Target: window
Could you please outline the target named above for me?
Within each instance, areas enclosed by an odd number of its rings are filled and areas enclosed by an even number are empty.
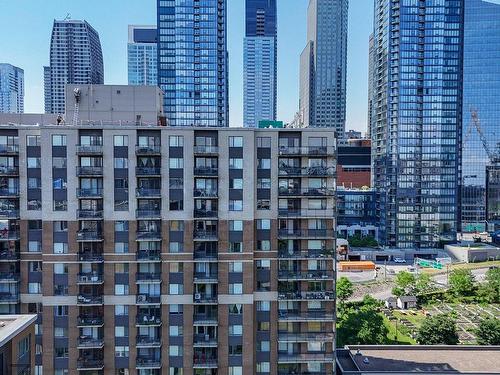
[[[232,231],[243,231],[243,221],[239,220],[231,220],[233,221],[229,221],[229,230]]]
[[[67,158],[65,157],[53,157],[52,160],[52,167],[55,169],[65,169],[67,166]]]
[[[169,263],[169,272],[172,273],[182,273],[183,271],[183,263],[181,262],[173,262]]]
[[[229,314],[236,315],[240,315],[243,313],[243,309],[242,304],[230,304],[229,307]]]
[[[270,305],[271,305],[270,301],[257,301],[256,305],[257,311],[270,311]]]
[[[28,157],[27,160],[27,168],[41,168],[41,163],[40,158],[34,157]]]
[[[172,314],[182,314],[183,310],[183,306],[178,304],[173,304],[169,305],[169,313]]]
[[[129,285],[125,284],[115,284],[115,295],[128,295],[129,293]]]
[[[38,135],[28,135],[26,140],[27,146],[40,146],[41,141],[40,143],[41,137]]]
[[[268,199],[258,199],[257,202],[257,210],[270,210],[270,205],[271,207],[270,200]]]
[[[67,221],[54,221],[53,224],[53,228],[54,232],[67,232],[68,228],[68,226]]]
[[[172,147],[183,147],[184,145],[183,139],[184,140],[183,136],[170,136],[169,139],[169,146]]]
[[[169,356],[182,356],[182,346],[174,345],[170,345],[169,348]]]
[[[262,373],[266,373],[270,372],[270,363],[268,362],[257,362],[256,367],[256,372]]]
[[[115,336],[118,337],[127,337],[129,336],[128,331],[128,326],[115,326]]]
[[[309,199],[308,202],[308,207],[309,209],[318,210],[322,210],[326,209],[327,203],[325,199]]]
[[[174,367],[170,367],[169,370],[169,375],[183,375],[183,369],[181,368]]]
[[[257,188],[260,189],[270,189],[271,187],[271,179],[267,178],[261,178],[257,179]]]
[[[30,352],[30,343],[31,335],[28,335],[28,336],[22,339],[18,342],[18,359]]]
[[[262,260],[258,260],[256,261],[256,265],[257,269],[270,269],[270,260],[268,259],[264,259]]]
[[[115,267],[115,273],[124,273],[128,274],[129,270],[129,264],[127,263],[115,263],[114,269]]]
[[[267,219],[259,219],[261,220],[257,220],[257,229],[262,230],[270,230],[271,228],[271,220]]]
[[[183,189],[183,178],[170,178],[169,181],[169,188],[172,189]]]
[[[116,200],[115,198],[114,205],[114,210],[117,211],[128,211],[129,209],[129,204],[128,200]]]
[[[271,138],[269,137],[257,137],[257,147],[260,148],[270,148],[271,146]]]
[[[54,309],[54,316],[59,316],[57,317],[64,316],[68,316],[68,306],[55,306]]]
[[[68,274],[68,264],[62,263],[56,263],[53,265],[54,269],[54,274],[58,274],[63,275]]]
[[[242,335],[243,327],[242,325],[229,325],[229,335],[232,336],[240,336]]]
[[[171,199],[169,203],[169,209],[172,211],[182,211],[183,209],[183,200],[181,200]]]
[[[67,200],[56,200],[52,203],[54,204],[53,210],[54,208],[54,211],[67,211]]]
[[[236,344],[234,345],[229,345],[229,355],[242,355],[242,344]]]
[[[269,352],[270,350],[270,342],[268,341],[261,341],[259,344],[259,348],[261,352]]]
[[[243,371],[241,366],[230,366],[229,369],[229,375],[242,375]]]
[[[241,158],[230,158],[229,161],[229,169],[243,169],[243,159]]]
[[[69,374],[69,370],[67,369],[55,369],[54,371],[54,375],[67,375]]]
[[[129,313],[129,306],[127,305],[115,305],[115,316],[127,316]]]
[[[29,241],[28,244],[28,252],[41,252],[41,242],[39,241]]]
[[[66,146],[66,135],[54,135],[56,134],[52,135],[52,146]]]
[[[115,245],[115,253],[128,253],[129,251],[129,243],[127,242],[115,242],[114,247]]]
[[[29,200],[27,203],[27,210],[32,211],[40,211],[42,208],[42,204],[41,200],[36,200]]]
[[[231,180],[230,178],[229,187],[231,189],[243,189],[243,179],[237,178],[232,178]]]
[[[54,287],[54,295],[57,296],[67,296],[68,294],[68,286],[66,285],[59,284],[55,284]]]
[[[183,252],[183,243],[179,242],[169,242],[169,252],[172,253],[179,253]]]
[[[183,336],[183,326],[176,326],[172,325],[174,326],[169,326],[169,335],[174,337]]]
[[[115,224],[115,232],[127,232],[129,229],[128,221],[116,221]]]
[[[170,231],[184,231],[184,221],[178,220],[171,220],[169,226],[170,224]]]
[[[257,165],[258,170],[259,169],[270,169],[271,167],[271,159],[260,159],[259,157]]]
[[[128,135],[115,135],[113,141],[114,139],[114,146],[117,147],[128,146]]]
[[[28,177],[28,188],[31,189],[37,189],[41,188],[41,179],[39,178],[30,177],[29,179]]]
[[[243,201],[241,200],[229,200],[229,211],[242,211],[243,209]]]
[[[29,272],[41,272],[42,270],[42,262],[40,261],[29,261],[28,264]]]
[[[67,358],[68,356],[68,348],[66,347],[62,347],[64,348],[57,347],[59,348],[54,348],[54,357],[57,358]]]
[[[129,347],[127,346],[115,346],[115,357],[129,357]]]
[[[239,273],[243,272],[243,262],[230,262],[229,265],[229,272],[235,273]]]
[[[127,368],[122,368],[118,369],[115,369],[115,375],[129,375],[130,373],[129,374],[129,369]]]
[[[28,282],[28,293],[31,294],[40,294],[41,292],[41,283],[34,282],[30,282],[29,284]]]
[[[116,178],[114,181],[115,188],[118,189],[127,189],[128,187],[128,178]]]
[[[53,246],[53,253],[56,254],[67,254],[68,252],[68,244],[66,243],[54,243]]]
[[[270,240],[258,240],[257,243],[257,251],[270,251],[271,249],[271,244]]]
[[[183,285],[181,284],[170,284],[169,287],[169,294],[172,295],[179,295],[183,294]]]
[[[169,168],[172,169],[182,169],[183,167],[183,158],[170,158],[169,161]]]
[[[269,331],[270,322],[258,322],[257,325],[257,331]]]
[[[239,136],[230,136],[229,139],[229,147],[243,147],[243,137]]]
[[[114,168],[119,169],[127,169],[128,167],[128,159],[126,158],[114,158]]]
[[[243,252],[243,243],[241,242],[229,242],[229,252],[234,253],[239,253]]]
[[[229,294],[234,295],[239,295],[243,294],[243,287],[242,283],[230,283],[229,286]]]

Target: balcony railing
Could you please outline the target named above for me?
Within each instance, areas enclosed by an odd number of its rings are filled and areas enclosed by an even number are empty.
[[[138,250],[136,254],[136,259],[139,261],[161,261],[161,252],[158,250]]]
[[[77,364],[77,370],[102,370],[104,367],[104,360],[100,359],[78,359]]]
[[[18,231],[10,230],[1,230],[0,233],[0,241],[16,241],[20,239],[20,235]]]
[[[193,238],[197,240],[217,241],[218,237],[218,233],[217,231],[209,230],[195,230],[193,234]]]
[[[285,156],[283,155],[298,156],[326,156],[335,154],[335,147],[331,146],[305,146],[301,147],[279,147],[279,154]]]
[[[137,357],[136,362],[136,368],[139,369],[157,369],[161,368],[161,359],[151,358]]]
[[[279,166],[279,176],[292,176],[303,177],[320,176],[329,177],[329,176],[333,177],[335,174],[335,168],[331,167],[301,167]]]
[[[334,238],[336,234],[335,231],[328,229],[310,229],[306,230],[298,229],[280,229],[278,232],[278,237],[281,238]]]
[[[3,261],[9,262],[12,261],[16,261],[20,259],[20,254],[14,251],[2,251],[4,252],[0,252],[0,262]]]
[[[216,198],[218,197],[218,193],[217,189],[194,189],[193,192],[193,196],[196,198]]]
[[[141,219],[156,219],[161,218],[161,209],[137,209],[136,212],[136,218]]]
[[[9,176],[14,176],[19,174],[19,167],[15,166],[0,166],[0,175]]]
[[[76,172],[77,176],[102,176],[103,174],[103,167],[97,166],[83,166],[79,167],[76,167]]]
[[[301,291],[295,292],[278,292],[278,299],[281,300],[334,300],[335,296],[334,292],[324,291],[307,291],[309,292]]]
[[[193,213],[195,219],[196,218],[217,218],[218,216],[218,211],[216,210],[199,209],[195,209]]]
[[[85,295],[81,294],[77,296],[77,304],[82,305],[102,305],[103,303],[103,296],[101,295],[96,296],[92,295]]]
[[[18,273],[6,272],[0,272],[0,283],[9,283],[18,282],[19,280],[19,275]]]
[[[194,146],[193,151],[194,154],[201,155],[217,155],[219,152],[219,148],[216,146]]]
[[[335,189],[331,188],[279,188],[279,196],[296,196],[303,197],[301,196],[310,197],[316,197],[335,196]]]
[[[138,314],[136,318],[136,325],[139,326],[161,326],[162,322],[161,318],[162,317],[145,314]]]
[[[161,197],[161,189],[138,188],[137,188],[136,191],[136,197],[139,198],[146,198],[157,197]]]
[[[81,188],[77,189],[77,197],[80,198],[102,198],[103,196],[103,189],[101,188]]]
[[[334,278],[334,272],[331,270],[325,270],[303,271],[296,271],[280,270],[279,273],[278,278],[284,280],[329,280]]]
[[[103,217],[103,210],[77,210],[77,217],[80,219],[102,219]]]
[[[77,241],[102,241],[103,239],[103,233],[100,231],[79,230],[77,233]]]
[[[161,145],[137,145],[136,148],[136,155],[151,155],[160,154],[161,152]]]
[[[160,304],[161,300],[161,297],[159,296],[153,296],[144,294],[140,294],[136,296],[136,304],[141,305],[151,305],[151,304],[155,305]]]
[[[161,174],[161,168],[159,167],[136,167],[136,175],[139,176],[160,176]]]
[[[208,251],[195,251],[194,254],[194,259],[199,260],[217,260],[218,258],[218,254],[216,251],[212,252]]]
[[[194,275],[194,281],[197,282],[207,282],[205,283],[215,282],[215,284],[218,280],[218,273],[216,272],[211,272],[207,273],[203,272],[195,272]]]
[[[20,214],[18,209],[0,209],[0,218],[2,218],[15,219],[20,217]]]
[[[193,172],[195,176],[217,176],[218,174],[218,168],[216,167],[195,167]]]
[[[332,362],[336,359],[333,353],[291,353],[293,354],[287,353],[278,353],[278,363],[299,363],[322,362],[327,363]]]
[[[80,284],[101,284],[104,282],[103,275],[102,273],[93,272],[91,273],[79,273],[77,277],[77,283]]]
[[[4,304],[19,303],[19,296],[17,293],[1,292],[0,293],[0,304]]]
[[[311,249],[309,250],[292,250],[294,251],[286,250],[279,250],[278,254],[279,258],[289,259],[300,258],[325,258],[332,257],[334,252],[333,249]]]
[[[141,335],[137,335],[136,338],[136,343],[137,347],[157,347],[161,346],[161,339],[158,337],[153,337]]]
[[[193,338],[193,342],[195,346],[204,347],[213,347],[217,346],[218,343],[217,338],[207,334],[194,334]]]
[[[18,154],[19,152],[19,145],[13,144],[1,144],[0,147],[0,154],[4,155],[7,154]]]
[[[0,188],[0,197],[15,197],[19,196],[20,192],[19,188],[17,187],[11,187],[7,188]]]
[[[103,145],[77,145],[76,148],[76,154],[79,155],[99,155],[103,153]]]
[[[194,293],[193,297],[194,303],[209,303],[211,304],[218,303],[218,298],[217,294],[198,293]]]
[[[101,316],[94,316],[80,315],[78,318],[77,326],[80,327],[100,327],[104,325],[104,318]]]
[[[99,263],[104,261],[104,257],[103,253],[101,253],[95,252],[97,253],[89,252],[79,252],[78,255],[78,260],[82,262],[95,262]]]
[[[196,357],[196,354],[195,354],[193,366],[193,368],[217,368],[218,366],[218,362],[216,357],[210,358],[205,358],[204,356]]]
[[[330,208],[320,209],[314,209],[294,208],[288,209],[278,209],[278,216],[283,217],[306,218],[334,218],[335,214],[334,210]]]
[[[333,332],[329,332],[299,333],[291,333],[287,332],[283,333],[279,332],[278,335],[278,342],[306,342],[313,341],[322,342],[320,341],[326,342],[333,341],[334,337]]]
[[[136,273],[136,282],[141,283],[156,283],[161,282],[161,273],[149,273],[140,272]]]
[[[194,317],[194,324],[203,325],[217,325],[218,321],[218,316],[214,314],[215,315],[207,314],[195,314]]]
[[[137,241],[138,240],[160,240],[162,239],[162,235],[160,231],[138,231],[136,234]]]
[[[78,338],[78,342],[77,346],[80,350],[81,349],[102,348],[104,345],[104,339],[100,338],[88,337],[83,336]]]

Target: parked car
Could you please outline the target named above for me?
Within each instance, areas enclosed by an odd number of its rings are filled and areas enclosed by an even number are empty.
[[[402,258],[396,257],[398,258],[394,258],[394,262],[397,263],[406,263],[406,260]]]

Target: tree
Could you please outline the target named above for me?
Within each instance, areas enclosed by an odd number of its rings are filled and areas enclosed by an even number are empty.
[[[378,313],[378,302],[373,303],[372,299],[366,299],[367,305],[363,302],[360,307],[351,309],[345,314],[343,319],[338,321],[338,328],[337,332],[338,338],[337,342],[339,347],[350,344],[353,345],[384,344],[387,338],[388,330],[384,323],[383,317]]]
[[[475,290],[475,281],[474,276],[470,270],[464,269],[456,269],[451,272],[449,278],[449,284],[452,292],[457,296],[469,296],[473,294]]]
[[[494,303],[500,303],[500,268],[492,268],[487,271],[486,276],[486,282],[485,284],[488,291],[489,302]]]
[[[357,234],[352,236],[348,237],[348,241],[350,246],[355,247],[378,247],[378,243],[373,236],[363,236],[359,234]]]
[[[477,337],[477,341],[479,345],[500,345],[500,319],[496,318],[487,318],[480,321],[476,333]]]
[[[354,288],[352,282],[346,277],[340,277],[336,284],[336,291],[337,297],[340,303],[340,309],[342,313],[343,313],[345,301],[350,298],[353,294],[354,292]]]
[[[398,290],[403,292],[403,294],[413,294],[413,293],[415,286],[415,278],[414,274],[411,273],[406,271],[401,271],[396,275],[395,282],[396,286],[395,289],[399,289]]]
[[[426,318],[418,331],[416,341],[422,345],[455,345],[460,341],[457,333],[455,320],[446,314],[439,314],[434,316]]]
[[[432,288],[432,280],[429,274],[424,273],[420,273],[417,277],[415,281],[414,290],[415,288],[415,294],[420,294],[425,293],[431,290]]]

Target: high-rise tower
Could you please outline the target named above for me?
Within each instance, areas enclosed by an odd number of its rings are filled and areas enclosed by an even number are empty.
[[[24,70],[10,64],[0,63],[0,113],[24,113]]]
[[[169,126],[177,126],[224,127],[228,126],[228,60],[226,30],[226,0],[191,0],[182,2],[158,0],[157,4],[158,46],[158,84],[164,92],[164,110]]]
[[[50,65],[44,68],[45,113],[65,113],[65,87],[66,83],[79,84],[104,84],[104,71],[102,51],[98,33],[88,22],[79,20],[55,20],[53,25],[50,48]]]
[[[307,44],[301,55],[300,90],[300,99],[299,110],[304,119],[304,125],[314,127],[329,127],[334,128],[339,137],[343,137],[345,132],[346,106],[346,83],[347,47],[348,0],[310,0],[308,11],[308,19]]]
[[[127,46],[128,62],[128,85],[157,85],[157,30],[156,26],[143,26],[129,25],[128,34],[129,37]]]
[[[244,127],[256,127],[261,120],[276,120],[277,92],[277,13],[276,0],[246,0],[246,36],[244,40]]]

